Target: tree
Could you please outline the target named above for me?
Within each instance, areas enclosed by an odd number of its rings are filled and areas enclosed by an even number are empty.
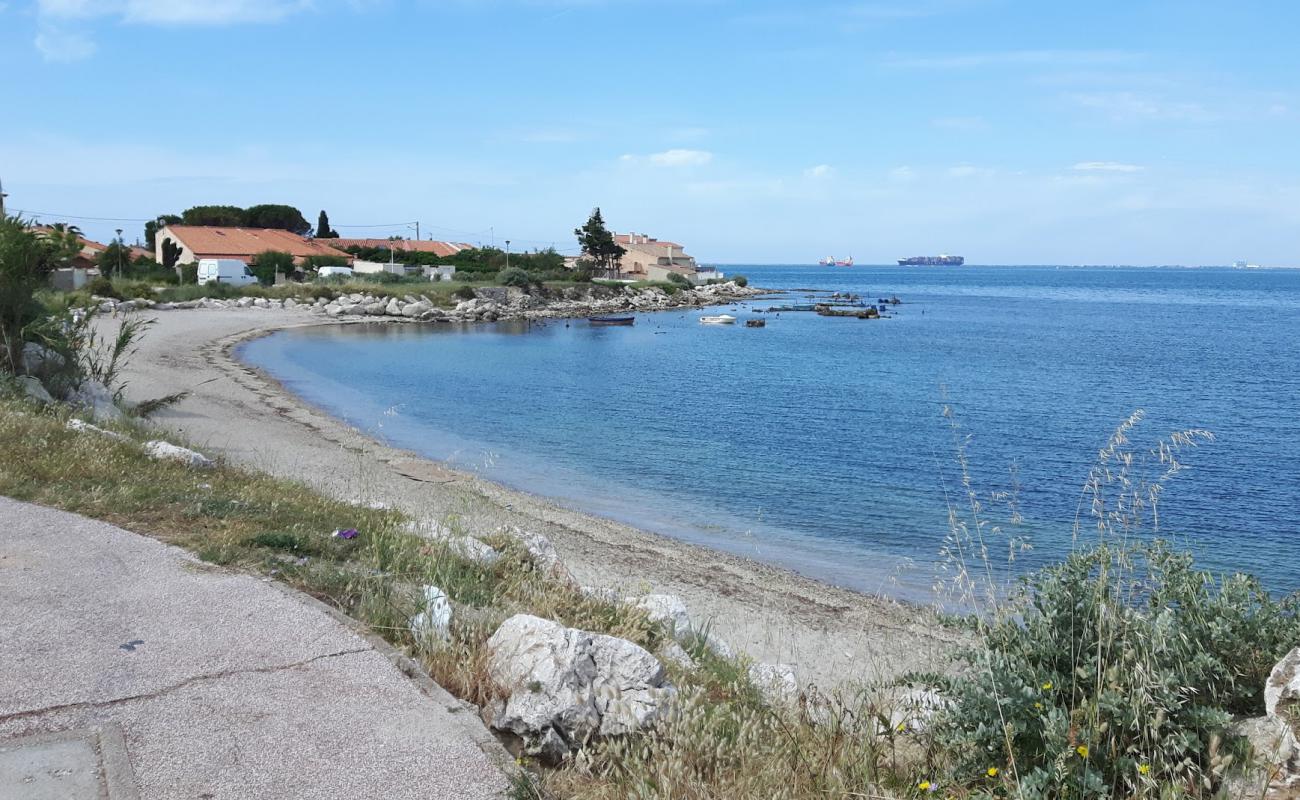
[[[167,268],[171,268],[175,267],[182,253],[182,248],[169,238],[165,238],[162,244],[162,265]]]
[[[18,217],[0,217],[0,369],[16,374],[22,370],[24,335],[28,326],[41,318],[43,312],[34,295],[45,286],[48,275],[55,265],[53,249],[47,239],[28,229],[27,224]]]
[[[134,257],[129,248],[119,241],[114,239],[96,258],[96,264],[103,276],[116,275],[126,272],[131,265]]]
[[[607,274],[611,272],[618,273],[622,256],[626,253],[626,249],[617,244],[612,234],[607,230],[599,206],[592,211],[587,223],[574,231],[584,255],[589,258],[597,269]]]
[[[187,225],[206,226],[219,226],[228,227],[245,225],[246,214],[245,210],[236,206],[220,205],[209,205],[192,207],[182,212],[182,222]]]
[[[53,261],[58,264],[63,264],[75,258],[83,250],[82,233],[77,226],[61,222],[57,222],[46,226],[46,230],[41,231],[37,234],[50,249]]]
[[[255,256],[250,269],[263,285],[274,285],[276,273],[281,273],[287,275],[292,274],[296,269],[293,256],[289,253],[277,251],[265,251]]]
[[[172,214],[162,214],[144,224],[144,238],[148,249],[152,251],[155,250],[157,232],[168,225],[182,223],[182,217]]]
[[[244,220],[243,225],[254,228],[268,228],[286,230],[299,235],[305,235],[311,230],[311,226],[298,209],[292,206],[275,204],[263,204],[249,207],[244,213]]]
[[[317,238],[339,238],[338,232],[331,229],[326,211],[321,209],[318,219],[315,236]]]

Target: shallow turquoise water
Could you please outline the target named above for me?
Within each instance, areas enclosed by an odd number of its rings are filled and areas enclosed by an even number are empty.
[[[287,331],[245,345],[241,357],[269,371],[306,400],[386,440],[582,509],[696,542],[770,561],[853,588],[923,599],[933,581],[948,523],[946,499],[961,493],[953,437],[941,412],[946,396],[966,434],[973,481],[995,524],[1009,515],[990,495],[1015,485],[1023,524],[1015,530],[1035,545],[1014,567],[1020,571],[1066,552],[1088,467],[1114,427],[1138,407],[1149,414],[1133,440],[1143,446],[1177,428],[1208,428],[1218,440],[1183,455],[1187,467],[1165,490],[1160,507],[1161,535],[1189,545],[1211,569],[1256,571],[1277,592],[1300,589],[1300,271],[1200,269],[739,267],[757,286],[855,291],[873,299],[897,293],[905,302],[887,320],[828,319],[809,314],[766,315],[766,329],[700,326],[697,317],[714,310],[640,315],[634,328],[592,328],[582,321],[474,326],[355,326]],[[806,291],[734,307],[733,314],[804,299]]]

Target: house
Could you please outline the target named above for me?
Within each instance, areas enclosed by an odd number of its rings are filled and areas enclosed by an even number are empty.
[[[163,249],[169,245],[179,248],[179,255],[173,264],[193,263],[201,259],[236,259],[248,264],[259,252],[274,251],[289,253],[299,265],[311,256],[328,256],[352,260],[352,255],[323,243],[336,240],[313,240],[284,230],[231,227],[168,225],[159,230],[155,237],[157,262],[167,264]]]
[[[615,241],[627,251],[621,260],[620,269],[622,277],[633,280],[666,281],[670,274],[679,274],[693,284],[703,282],[704,278],[694,258],[686,254],[682,245],[668,241],[662,241],[643,234],[615,234]]]
[[[94,269],[97,265],[98,257],[107,249],[107,245],[86,238],[78,234],[76,238],[81,249],[67,262],[70,267],[80,269]],[[29,229],[39,235],[48,235],[53,234],[57,231],[53,226],[45,225],[34,225]]]
[[[463,250],[475,248],[471,244],[431,240],[342,238],[317,241],[328,242],[330,246],[340,249],[356,248],[369,249],[390,249],[396,253],[409,252],[431,253],[440,257],[449,257]]]

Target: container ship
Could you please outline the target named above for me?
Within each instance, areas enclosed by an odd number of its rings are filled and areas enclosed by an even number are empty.
[[[898,264],[906,266],[960,266],[964,264],[964,256],[952,256],[944,254],[937,256],[920,256],[898,259]]]
[[[834,257],[828,257],[818,262],[820,266],[853,266],[854,262],[852,256],[847,259],[837,259]]]

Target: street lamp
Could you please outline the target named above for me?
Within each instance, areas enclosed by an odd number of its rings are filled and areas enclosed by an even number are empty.
[[[117,277],[122,278],[122,237],[123,229],[115,229],[117,236]]]
[[[509,269],[510,242],[511,240],[507,239],[505,241],[505,265],[506,269]]]

